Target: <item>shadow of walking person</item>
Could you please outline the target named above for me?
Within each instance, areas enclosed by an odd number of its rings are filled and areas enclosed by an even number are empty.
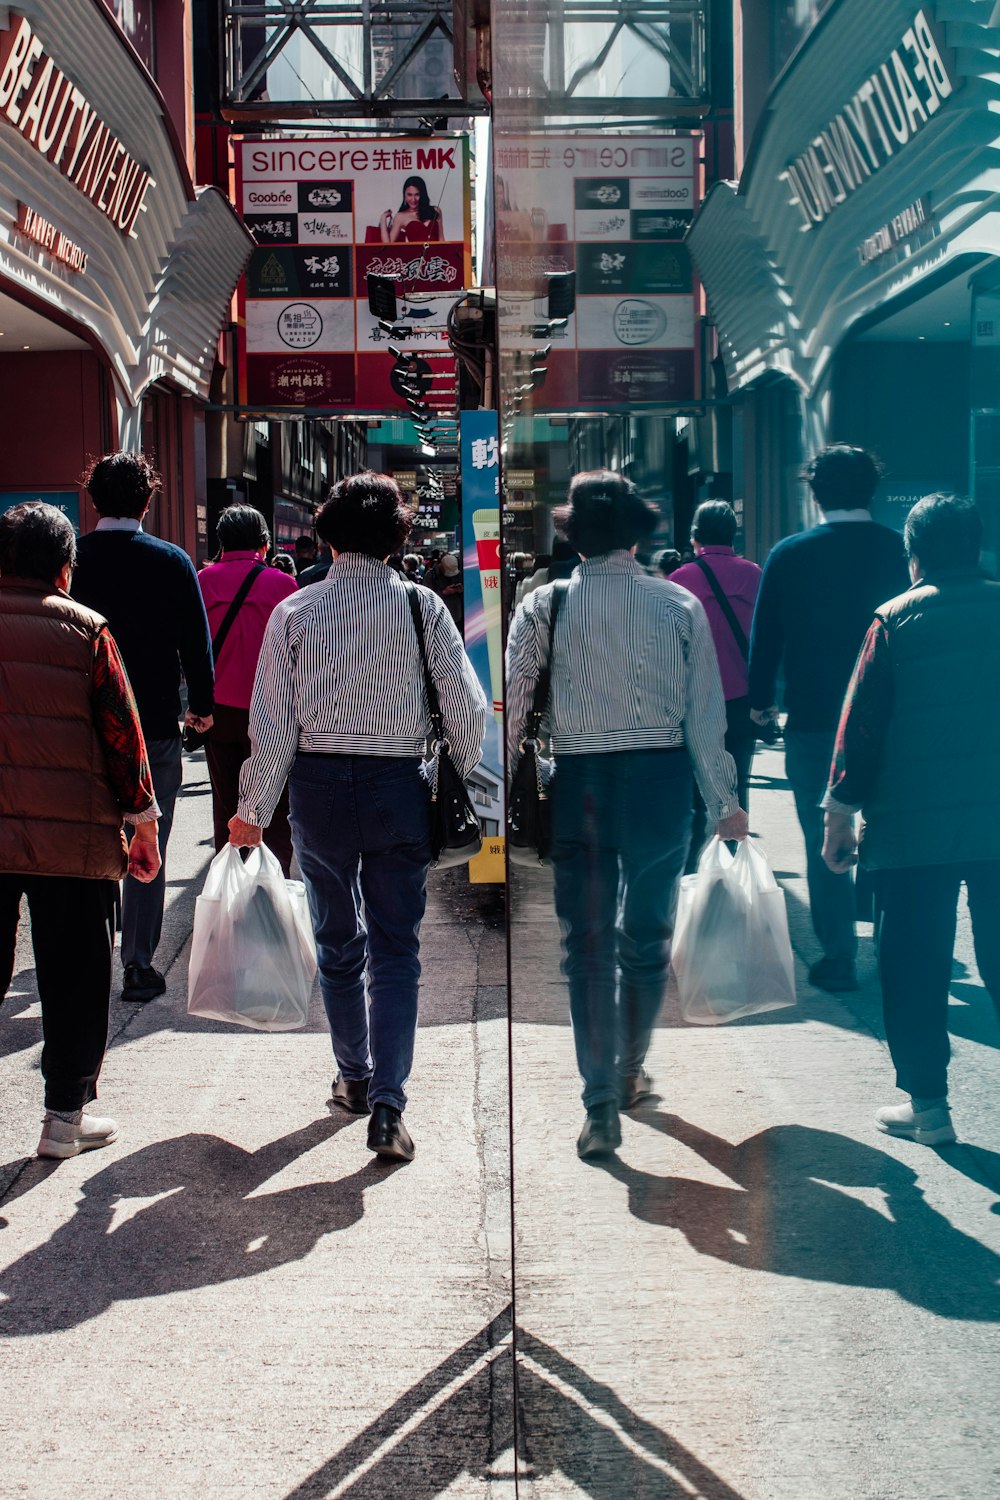
[[[882,1151],[840,1135],[803,1126],[774,1126],[736,1145],[672,1114],[648,1113],[638,1117],[703,1158],[735,1185],[725,1186],[681,1176],[659,1176],[633,1168],[616,1158],[602,1165],[628,1188],[630,1212],[644,1221],[682,1232],[695,1250],[735,1265],[799,1279],[894,1290],[900,1297],[945,1318],[1000,1321],[1000,1257],[977,1240],[959,1230],[927,1202],[914,1171]],[[855,1195],[859,1189],[878,1194],[878,1207]]]
[[[344,1230],[362,1219],[365,1189],[390,1175],[373,1163],[338,1181],[314,1182],[269,1193],[258,1191],[284,1168],[352,1122],[329,1119],[317,1121],[251,1152],[213,1135],[191,1134],[157,1143],[114,1161],[87,1181],[76,1214],[43,1243],[0,1272],[0,1336],[18,1336],[67,1330],[101,1314],[117,1301],[159,1296],[252,1276],[306,1257],[324,1235]]]

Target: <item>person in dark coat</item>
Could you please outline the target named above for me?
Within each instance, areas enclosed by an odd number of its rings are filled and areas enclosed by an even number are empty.
[[[148,1002],[165,991],[165,975],[153,966],[163,921],[167,848],[182,772],[180,680],[183,671],[189,701],[183,722],[204,733],[213,726],[214,680],[211,639],[195,566],[183,549],[147,533],[142,526],[161,479],[144,453],[119,451],[92,463],[84,480],[99,519],[95,531],[79,540],[72,596],[108,620],[134,690],[147,747],[160,814],[159,835],[161,866],[155,881],[141,884],[129,875],[124,882],[122,918],[123,1001]]]
[[[1000,712],[1000,584],[979,569],[982,522],[972,502],[936,493],[917,502],[908,516],[904,535],[913,588],[880,606],[869,629],[845,700],[825,804],[824,858],[833,874],[845,875],[856,859],[855,812],[862,811],[861,861],[872,872],[878,956],[886,1035],[899,1086],[909,1097],[905,1103],[878,1109],[875,1122],[881,1131],[935,1146],[956,1140],[948,1103],[948,1003],[960,886],[965,882],[980,975],[996,1006],[1000,1007]]]
[[[766,559],[752,625],[748,687],[751,717],[763,728],[777,715],[777,677],[782,669],[785,683],[785,764],[805,842],[810,909],[814,931],[823,951],[808,973],[811,984],[831,992],[856,990],[856,897],[851,873],[833,873],[822,860],[823,818],[821,810],[844,693],[871,618],[878,605],[906,588],[907,572],[901,536],[873,521],[869,507],[880,475],[876,461],[866,451],[837,442],[817,455],[804,471],[822,515],[821,524],[778,543]]]

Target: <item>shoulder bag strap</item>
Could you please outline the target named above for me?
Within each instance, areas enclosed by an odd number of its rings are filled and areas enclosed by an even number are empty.
[[[550,694],[554,641],[557,616],[568,586],[567,581],[560,581],[553,584],[549,626],[547,656],[535,686],[532,704],[526,724],[526,739],[538,740],[541,720],[547,708]]]
[[[702,557],[694,558],[695,563],[705,575],[745,662],[749,659],[749,644],[745,633],[728,599],[724,593],[713,571]]]
[[[223,646],[237,615],[259,574],[265,570],[264,564],[258,563],[247,573],[231,603],[227,612],[212,642],[213,658],[217,664]]]
[[[404,578],[403,583],[406,592],[419,647],[429,712],[434,736],[437,741],[443,741],[445,737],[439,698],[429,667],[422,615],[417,586]]]

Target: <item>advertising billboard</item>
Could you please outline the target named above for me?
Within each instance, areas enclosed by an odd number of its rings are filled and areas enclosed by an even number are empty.
[[[545,383],[534,398],[535,411],[605,409],[626,405],[685,402],[695,398],[695,313],[691,261],[683,239],[695,210],[699,136],[498,138],[495,149],[497,254],[501,347],[504,351],[527,350],[541,342],[536,327],[546,319],[546,286],[553,273],[576,272],[576,307],[565,328],[555,328],[544,337],[552,346]]]
[[[367,275],[389,277],[396,283],[397,323],[409,331],[404,346],[414,353],[448,351],[446,320],[452,304],[471,281],[469,143],[466,137],[378,139],[303,138],[288,140],[239,139],[235,142],[237,206],[257,244],[240,287],[238,319],[240,406],[258,410],[310,407],[372,414],[406,408],[405,398],[390,381],[395,362],[386,347],[392,340],[368,310]],[[433,376],[426,398],[431,405],[451,405],[455,368],[451,356],[426,362]]]

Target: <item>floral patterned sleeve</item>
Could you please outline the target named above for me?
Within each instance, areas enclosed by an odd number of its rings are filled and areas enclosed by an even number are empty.
[[[876,616],[862,647],[843,706],[827,793],[821,805],[843,812],[854,812],[861,809],[874,790],[878,777],[885,738],[892,710],[893,689],[890,647],[887,629],[882,620]]]
[[[125,819],[134,824],[156,820],[159,816],[146,747],[131,686],[114,639],[105,626],[96,637],[93,677],[93,711],[95,727],[104,749],[110,779]]]

